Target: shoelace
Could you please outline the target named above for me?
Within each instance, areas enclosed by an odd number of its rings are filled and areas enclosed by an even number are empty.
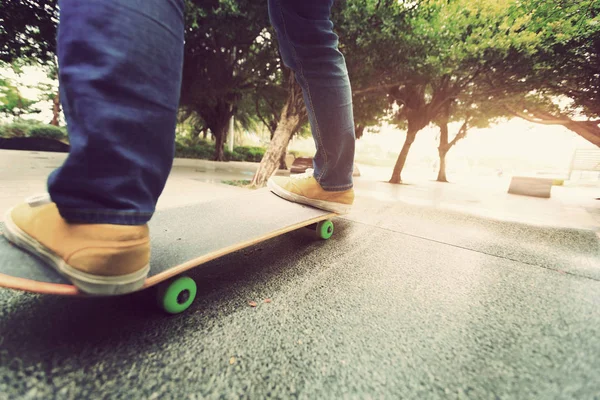
[[[304,173],[295,175],[291,175],[290,178],[295,180],[299,180],[306,179],[310,178],[314,176],[314,170],[311,168],[307,169],[306,169]]]
[[[47,193],[43,193],[45,194],[35,195],[27,198],[26,200],[27,204],[31,207],[36,207],[47,204],[51,203],[52,201],[49,194]]]

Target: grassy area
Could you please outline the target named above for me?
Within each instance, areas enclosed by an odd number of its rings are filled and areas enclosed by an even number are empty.
[[[248,186],[251,182],[251,180],[222,180],[221,183],[233,186],[249,188],[249,187]],[[255,188],[250,188],[251,189],[257,189]]]

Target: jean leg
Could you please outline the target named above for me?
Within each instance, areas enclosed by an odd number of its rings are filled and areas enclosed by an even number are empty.
[[[58,55],[61,98],[69,132],[71,151],[65,163],[48,178],[49,193],[64,218],[71,222],[83,223],[142,224],[150,219],[172,166],[175,128],[181,82],[184,37],[183,0],[60,0],[60,20],[58,36]]]
[[[351,188],[355,146],[355,138],[351,88],[344,57],[338,50],[338,36],[334,33],[330,15],[333,0],[269,0],[269,12],[272,24],[276,30],[281,54],[285,65],[295,71],[297,80],[302,89],[317,150],[314,160],[315,177],[325,190],[340,191]]]

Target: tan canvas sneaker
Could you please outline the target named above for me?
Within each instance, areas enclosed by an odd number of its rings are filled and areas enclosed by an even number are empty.
[[[150,245],[148,225],[135,226],[104,224],[69,224],[60,216],[57,206],[46,196],[31,199],[13,208],[6,214],[4,234],[10,242],[40,258],[53,267],[68,279],[84,293],[100,295],[121,294],[134,291],[142,287],[149,271]]]
[[[321,209],[334,212],[340,214],[345,214],[350,211],[354,200],[354,193],[353,189],[342,191],[327,191],[323,189],[314,177],[312,169],[307,169],[305,173],[289,177],[282,177],[274,176],[269,179],[267,185],[270,190],[279,196],[287,200],[312,206]]]

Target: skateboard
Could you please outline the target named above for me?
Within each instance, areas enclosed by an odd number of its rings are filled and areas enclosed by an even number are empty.
[[[261,189],[233,198],[223,199],[182,207],[158,211],[149,223],[151,235],[152,256],[149,274],[141,290],[155,288],[159,306],[168,313],[175,314],[185,311],[192,303],[196,295],[196,284],[193,279],[184,275],[186,271],[226,255],[300,228],[312,228],[317,238],[328,239],[332,236],[334,227],[331,220],[336,214],[281,199],[267,189]],[[45,294],[69,296],[90,296],[80,291],[61,275],[36,257],[17,248],[0,235],[0,287]],[[0,231],[4,225],[0,223]]]

